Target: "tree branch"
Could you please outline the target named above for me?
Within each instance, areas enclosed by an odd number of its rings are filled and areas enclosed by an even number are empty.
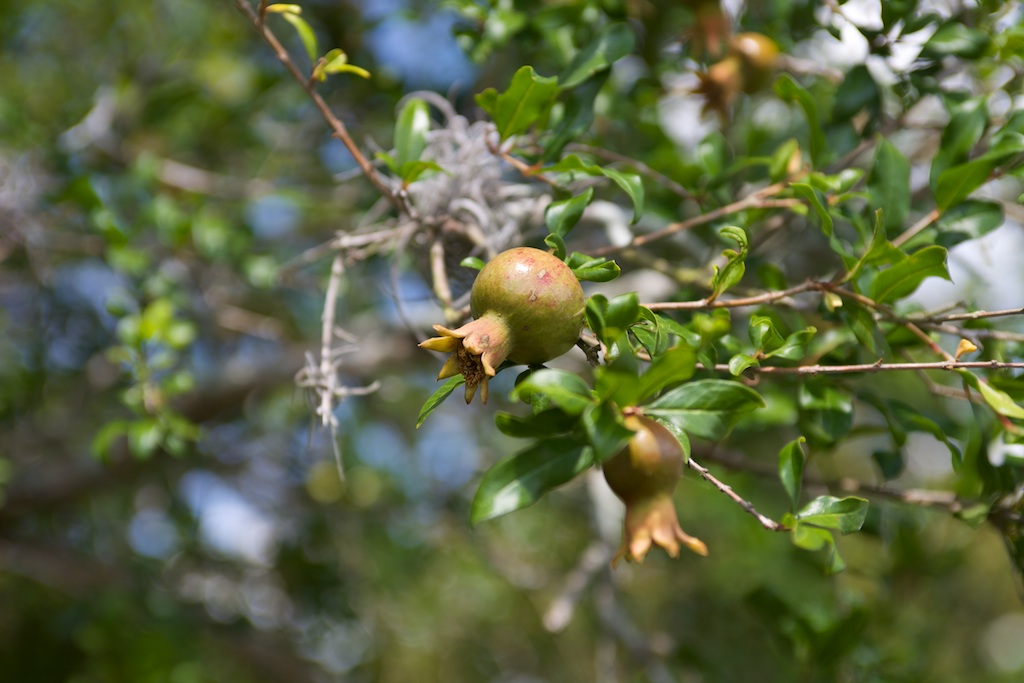
[[[711,474],[709,470],[698,463],[691,457],[686,463],[689,467],[699,473],[701,477],[710,483],[756,519],[766,529],[772,531],[789,531],[787,527],[771,519],[757,511],[753,504],[740,496],[728,485],[722,482]]]
[[[344,144],[364,174],[382,195],[390,201],[398,211],[407,215],[411,213],[407,203],[401,193],[395,192],[384,180],[355,143],[343,122],[335,116],[325,101],[317,91],[311,78],[303,73],[264,21],[266,3],[261,0],[258,11],[254,11],[246,0],[234,0],[235,4],[274,51],[277,58],[304,90],[330,128],[333,135]]]

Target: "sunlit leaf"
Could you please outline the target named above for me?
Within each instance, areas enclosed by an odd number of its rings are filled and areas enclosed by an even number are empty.
[[[417,418],[416,427],[418,429],[432,412],[458,387],[465,383],[465,379],[460,374],[450,378],[430,396],[421,408]]]
[[[764,406],[764,401],[756,391],[740,383],[726,380],[709,379],[689,382],[667,392],[644,408],[645,413],[673,423],[691,435],[713,441],[723,439],[744,414]]]
[[[538,501],[546,492],[571,480],[595,463],[591,449],[572,437],[555,437],[538,442],[495,465],[484,476],[474,497],[471,509],[471,523],[476,524],[524,508]]]

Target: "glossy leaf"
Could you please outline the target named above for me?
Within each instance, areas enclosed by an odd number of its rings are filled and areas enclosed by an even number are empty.
[[[925,278],[932,277],[939,277],[946,280],[950,280],[947,264],[947,249],[936,245],[919,250],[904,260],[880,272],[872,283],[871,296],[877,303],[885,303],[903,298],[914,292]]]
[[[808,201],[818,217],[821,223],[822,229],[827,236],[832,236],[834,228],[834,222],[823,201],[818,190],[806,183],[793,183],[789,186]]]
[[[594,194],[594,188],[588,188],[582,193],[568,199],[552,202],[545,210],[545,222],[550,232],[564,238],[569,231],[577,224],[587,206],[592,202]]]
[[[949,248],[961,242],[982,237],[1003,224],[1004,218],[1002,206],[994,202],[974,200],[966,200],[954,206],[944,213],[936,223],[936,229],[938,233],[935,239],[939,245]]]
[[[559,77],[560,86],[564,89],[574,88],[601,71],[609,68],[614,62],[630,53],[633,49],[635,41],[633,29],[629,25],[622,23],[613,23],[603,28],[596,39],[580,51]]]
[[[959,370],[960,374],[968,385],[979,391],[987,404],[996,412],[1007,417],[1018,419],[1024,419],[1024,406],[1017,403],[1005,392],[990,385],[990,383],[981,381],[977,376],[967,370]]]
[[[690,379],[694,373],[696,360],[695,352],[689,345],[681,344],[672,348],[655,358],[648,369],[640,377],[637,400],[643,401],[661,391],[667,387]]]
[[[712,293],[710,299],[716,298],[726,291],[740,282],[745,272],[745,261],[748,251],[748,242],[746,234],[740,227],[728,226],[720,231],[721,236],[736,242],[739,250],[729,249],[724,250],[722,255],[726,257],[726,263],[720,268],[716,265],[711,283]]]
[[[471,523],[476,524],[524,508],[536,502],[548,491],[568,482],[594,464],[593,451],[573,437],[556,437],[537,442],[492,467],[484,476],[478,488],[471,506]]]
[[[935,196],[936,202],[940,211],[945,211],[958,204],[976,190],[988,181],[992,173],[999,164],[1000,158],[985,155],[977,159],[951,167],[941,173],[936,183]]]
[[[606,282],[616,279],[620,273],[620,267],[613,261],[602,257],[594,258],[575,252],[569,256],[567,263],[579,281]]]
[[[810,502],[796,514],[796,519],[805,524],[809,524],[819,527],[836,530],[845,535],[859,530],[862,526],[866,517],[868,506],[868,501],[858,497],[846,497],[841,499],[826,495],[818,497]]]
[[[426,137],[430,130],[431,125],[429,108],[426,102],[418,98],[410,98],[399,112],[395,128],[395,152],[398,165],[403,166],[408,163],[418,161],[426,145]]]
[[[607,402],[598,404],[593,404],[584,411],[580,421],[596,462],[602,462],[614,456],[624,447],[634,433],[624,425],[621,413],[614,404]]]
[[[517,400],[522,399],[534,393],[540,393],[549,399],[551,403],[571,415],[578,415],[594,402],[589,386],[579,375],[559,370],[547,369],[542,369],[532,373],[516,386],[512,393],[512,397]]]
[[[589,176],[604,176],[616,183],[630,198],[633,204],[633,223],[639,220],[644,208],[644,187],[640,176],[634,173],[623,172],[603,167],[595,164],[584,162],[578,155],[570,154],[557,163],[543,169],[545,173],[582,173]]]
[[[562,434],[570,431],[576,424],[575,416],[570,415],[559,409],[555,408],[524,416],[520,416],[505,412],[495,413],[495,424],[501,433],[517,438],[537,438]]]
[[[525,132],[549,110],[554,101],[558,91],[557,78],[538,76],[531,66],[523,66],[516,72],[508,89],[500,94],[493,89],[488,89],[476,96],[477,103],[490,114],[495,123],[502,140]]]
[[[430,396],[420,409],[416,424],[417,429],[421,426],[429,415],[457,388],[466,382],[461,374],[450,378]]]
[[[672,423],[692,435],[713,441],[723,439],[743,415],[764,406],[764,401],[756,391],[740,383],[726,380],[709,379],[689,382],[667,392],[644,408],[646,413]]]
[[[781,345],[765,354],[765,358],[781,358],[789,360],[798,360],[803,358],[807,353],[807,346],[818,330],[814,327],[808,327],[793,333],[786,338]]]

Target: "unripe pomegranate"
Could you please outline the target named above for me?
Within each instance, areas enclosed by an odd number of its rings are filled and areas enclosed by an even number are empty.
[[[774,75],[779,60],[779,50],[777,44],[770,38],[762,34],[754,32],[745,32],[734,35],[730,43],[730,51],[739,58],[742,68],[742,88],[745,93],[752,93],[757,92],[769,85]]]
[[[732,102],[740,92],[751,94],[761,91],[772,82],[779,60],[779,51],[775,41],[762,34],[750,31],[734,35],[729,41],[729,54],[723,59],[713,64],[704,72],[698,74],[700,82],[695,92],[705,97],[704,112],[715,110],[724,119]]]
[[[479,386],[483,404],[487,401],[487,383],[505,359],[520,364],[539,364],[560,356],[570,349],[578,339],[584,322],[584,297],[581,285],[573,272],[562,260],[551,254],[534,248],[520,247],[503,252],[490,261],[479,273],[472,287],[470,303],[474,320],[453,331],[437,324],[432,327],[442,336],[426,340],[419,345],[427,349],[453,353],[439,373],[438,380],[462,373],[466,381],[466,402],[470,403]]]
[[[672,500],[672,494],[682,474],[684,459],[682,448],[675,436],[660,423],[638,414],[625,417],[625,425],[635,432],[625,448],[603,464],[604,477],[613,491],[626,505],[623,544],[613,560],[613,566],[624,557],[629,561],[642,562],[653,543],[661,547],[673,558],[678,556],[680,543],[699,555],[706,556],[708,552],[706,545],[698,539],[687,534],[681,529]]]

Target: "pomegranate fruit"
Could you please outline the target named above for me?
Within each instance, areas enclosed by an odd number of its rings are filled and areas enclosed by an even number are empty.
[[[638,414],[625,417],[625,425],[635,432],[626,447],[603,464],[604,477],[613,491],[626,505],[622,546],[612,561],[613,566],[623,558],[641,563],[653,544],[660,546],[673,558],[678,556],[680,543],[695,553],[706,557],[708,553],[705,543],[681,530],[672,500],[672,494],[682,474],[684,455],[680,443],[668,429],[656,421]]]
[[[488,394],[487,382],[504,360],[527,365],[543,363],[564,354],[578,341],[584,320],[584,297],[582,288],[574,273],[562,260],[547,252],[525,246],[501,252],[478,273],[471,291],[470,305],[474,320],[454,330],[436,324],[432,327],[440,336],[421,342],[420,347],[452,354],[439,373],[438,380],[462,374],[466,382],[465,397],[468,404],[480,388],[481,402],[486,403]]]

